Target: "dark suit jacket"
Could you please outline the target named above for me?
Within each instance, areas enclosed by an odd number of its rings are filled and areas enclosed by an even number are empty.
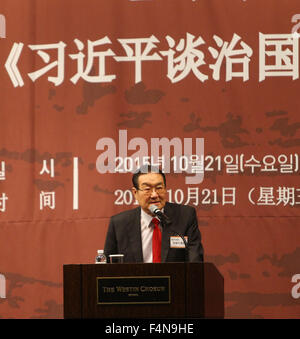
[[[198,226],[196,212],[193,207],[186,205],[181,205],[167,202],[164,208],[164,213],[171,219],[171,223],[163,227],[162,234],[162,245],[161,254],[162,262],[174,262],[187,261],[194,262],[203,261],[203,248],[201,242],[201,235]],[[125,211],[111,217],[107,233],[104,250],[107,257],[111,254],[124,254],[124,262],[143,262],[143,257],[141,235],[141,208],[139,207],[134,209]],[[188,236],[188,260],[186,260],[186,250],[170,248],[170,236],[177,236],[176,232],[184,236]]]

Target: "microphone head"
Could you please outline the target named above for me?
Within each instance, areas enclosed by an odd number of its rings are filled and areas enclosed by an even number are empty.
[[[168,225],[172,223],[171,219],[166,215],[155,205],[151,204],[149,208],[149,211],[153,214],[157,216],[160,219],[161,223],[162,228],[165,224]]]
[[[156,205],[151,204],[149,208],[149,211],[154,214],[158,213],[156,212],[160,212],[160,211]]]

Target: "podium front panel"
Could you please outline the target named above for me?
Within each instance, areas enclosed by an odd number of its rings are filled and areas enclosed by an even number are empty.
[[[202,263],[124,263],[120,264],[96,264],[64,265],[64,318],[191,318],[224,317],[224,284],[223,279],[212,263]],[[164,284],[157,283],[158,286],[162,285],[161,289],[165,289],[170,294],[162,299],[157,293],[157,298],[151,298],[151,292],[146,300],[141,302],[137,296],[138,287],[118,286],[118,291],[124,289],[130,292],[124,302],[119,302],[117,298],[105,299],[105,302],[99,302],[98,288],[100,280],[117,281],[151,281],[152,277],[158,282],[165,280]],[[116,292],[116,286],[112,287],[105,287],[105,292]],[[157,286],[148,286],[143,282],[143,290],[157,288]]]

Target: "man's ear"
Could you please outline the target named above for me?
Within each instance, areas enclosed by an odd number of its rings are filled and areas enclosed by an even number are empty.
[[[137,189],[133,186],[131,190],[132,190],[133,195],[136,196],[137,192]]]

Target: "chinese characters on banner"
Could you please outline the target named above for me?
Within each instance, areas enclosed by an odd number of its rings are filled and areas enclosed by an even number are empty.
[[[78,157],[74,157],[73,160],[73,210],[79,210],[79,191],[78,186],[79,182],[78,161]],[[46,191],[40,191],[39,196],[39,202],[40,200],[39,209],[43,210],[46,208],[54,210],[56,206],[55,203],[56,192],[52,191],[44,192]],[[43,160],[41,172],[40,170],[39,175],[47,175],[51,178],[55,178],[55,164],[54,159],[50,159],[49,164],[47,160]],[[8,197],[5,192],[0,192],[0,212],[5,212],[7,207],[7,203]],[[0,180],[4,181],[7,180],[5,173],[5,162],[1,160],[0,165]],[[13,199],[9,200],[13,202]]]
[[[113,42],[106,36],[95,41],[87,40],[87,46],[78,39],[74,39],[74,43],[79,53],[66,55],[67,44],[62,41],[48,44],[28,45],[29,49],[37,54],[45,65],[40,69],[30,71],[27,75],[34,82],[38,79],[52,70],[56,70],[56,76],[48,76],[47,80],[57,86],[61,85],[65,80],[65,62],[70,59],[77,64],[77,72],[69,79],[74,85],[81,79],[90,83],[106,83],[111,82],[117,78],[117,74],[108,74],[106,68],[107,59],[111,58],[116,62],[134,62],[135,76],[135,84],[143,81],[142,68],[144,62],[161,62],[166,58],[167,78],[173,83],[177,83],[183,80],[191,73],[202,83],[211,78],[218,82],[220,78],[221,65],[225,65],[225,80],[230,81],[234,78],[241,78],[244,82],[250,80],[250,73],[249,66],[253,50],[238,34],[234,33],[231,41],[224,41],[221,37],[213,35],[215,46],[204,47],[206,43],[201,36],[197,37],[190,33],[186,33],[186,37],[175,41],[169,34],[165,37],[169,50],[159,50],[160,40],[153,35],[147,38],[117,39],[123,48],[126,55],[116,55],[111,46]],[[259,33],[259,82],[263,81],[268,77],[290,77],[294,80],[299,78],[299,36],[297,32],[290,34],[267,34]],[[14,87],[24,87],[24,80],[17,65],[21,56],[24,46],[22,42],[15,42],[4,65]],[[213,74],[207,74],[200,68],[207,64],[206,60],[205,47],[208,51],[208,55],[216,61],[208,65]],[[56,54],[56,58],[52,61],[48,50]],[[94,65],[98,65],[97,71]]]
[[[5,212],[6,208],[6,203],[8,199],[7,194],[2,192],[1,194],[0,192],[0,212]],[[0,163],[0,181],[4,181],[6,180],[5,167],[5,163],[6,162],[2,161]]]
[[[223,172],[230,175],[248,174],[253,175],[268,173],[279,173],[282,175],[294,174],[299,172],[299,156],[297,153],[288,155],[282,154],[277,157],[269,154],[264,156],[261,160],[252,155],[247,160],[244,154],[228,155],[222,156],[200,156],[192,155],[190,158],[190,169],[192,173],[219,173]],[[238,187],[222,187],[218,189],[204,188],[195,185],[193,186],[187,186],[185,191],[181,189],[167,189],[168,201],[183,204],[192,204],[196,206],[203,205],[228,205],[237,206],[237,201],[236,197],[238,192]],[[300,187],[295,187],[277,186],[279,187],[261,186],[255,187],[251,186],[244,198],[248,200],[249,205],[264,206],[292,206],[300,205]],[[56,206],[56,191],[43,191],[41,190],[39,194],[39,210],[50,209],[54,210]],[[79,210],[79,191],[78,186],[79,182],[78,157],[73,157],[73,210]],[[116,197],[114,205],[126,205],[137,204],[132,194],[131,190],[125,190],[117,189],[113,192]],[[43,160],[39,175],[48,176],[51,178],[55,178],[55,159],[52,158],[47,160]],[[174,157],[171,158],[172,170],[185,172],[188,159],[185,155],[178,159]],[[6,212],[8,197],[5,192],[0,192],[0,212]],[[123,163],[127,168],[116,167],[115,173],[120,173],[133,172],[135,168],[129,168],[128,165],[134,162],[125,161],[132,158],[126,158]],[[6,180],[5,167],[5,161],[0,161],[0,180]],[[149,157],[145,157],[143,164],[151,164]],[[160,165],[165,164],[161,161]]]

